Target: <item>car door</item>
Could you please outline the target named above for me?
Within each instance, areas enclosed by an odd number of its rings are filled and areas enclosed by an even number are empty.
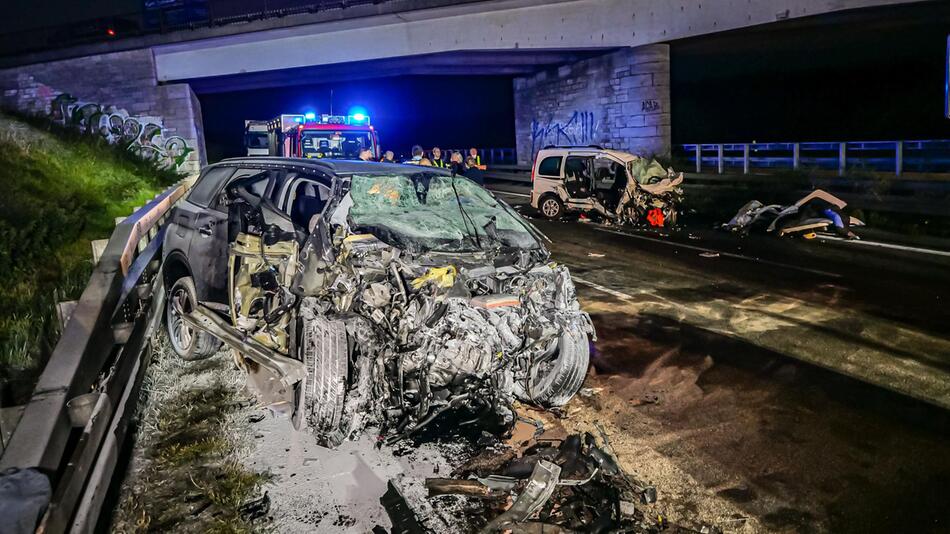
[[[569,155],[566,159],[564,167],[564,185],[571,199],[588,199],[592,194],[592,187],[593,183],[592,176],[592,156],[583,156]]]
[[[228,210],[224,200],[226,185],[219,189],[206,210],[200,210],[196,215],[193,223],[194,229],[189,247],[188,259],[199,300],[223,304],[228,303],[227,290],[228,232]],[[258,169],[239,169],[226,180],[227,185],[239,178],[260,174],[262,179],[255,184],[255,191],[263,194],[270,177],[270,172]]]
[[[203,172],[182,202],[175,207],[171,215],[169,224],[166,229],[163,244],[163,256],[167,257],[173,254],[179,254],[187,258],[192,236],[197,230],[195,223],[199,213],[207,210],[213,198],[222,187],[225,182],[235,170],[233,167],[208,167]]]

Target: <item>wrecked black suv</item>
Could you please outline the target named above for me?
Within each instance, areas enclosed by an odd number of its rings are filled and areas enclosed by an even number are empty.
[[[575,394],[585,377],[593,328],[588,315],[579,309],[569,270],[550,261],[540,233],[505,204],[469,179],[429,167],[345,161],[311,161],[277,158],[241,158],[206,167],[188,195],[174,211],[164,237],[164,282],[170,290],[165,320],[172,347],[182,359],[199,359],[214,354],[225,342],[260,400],[276,412],[289,415],[296,429],[310,428],[326,446],[333,446],[369,425],[395,437],[413,435],[450,409],[464,420],[489,419],[507,429],[516,420],[512,405],[516,400],[545,408],[563,405]]]

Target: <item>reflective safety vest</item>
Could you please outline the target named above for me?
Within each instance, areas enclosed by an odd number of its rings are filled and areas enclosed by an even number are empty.
[[[473,158],[475,158],[475,161],[476,165],[481,165],[481,162],[480,155],[477,155]]]
[[[431,159],[430,161],[432,162],[432,166],[440,168],[444,168],[448,166],[447,165],[445,161],[441,159]]]

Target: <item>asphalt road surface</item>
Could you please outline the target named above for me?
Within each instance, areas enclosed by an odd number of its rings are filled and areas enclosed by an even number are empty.
[[[681,525],[715,524],[727,532],[839,533],[950,532],[950,516],[945,497],[950,480],[949,356],[950,256],[891,247],[837,242],[780,240],[755,236],[743,239],[705,229],[691,229],[668,234],[622,230],[574,221],[533,221],[550,240],[553,259],[570,267],[582,306],[591,314],[598,334],[584,387],[559,415],[522,409],[520,413],[544,421],[545,437],[604,430],[625,472],[657,487],[659,498],[652,510]],[[242,428],[248,468],[271,472],[272,527],[281,532],[366,532],[375,527],[390,528],[389,516],[379,500],[390,484],[397,485],[433,532],[470,532],[479,522],[463,502],[425,497],[424,477],[446,476],[473,447],[453,437],[415,446],[380,446],[370,433],[333,451],[318,447],[310,435],[294,433],[288,421],[269,417]],[[524,447],[535,429],[520,423],[509,443]]]
[[[616,441],[627,441],[621,457],[644,478],[654,476],[659,487],[681,483],[646,460],[659,458],[704,491],[671,497],[681,514],[698,509],[711,492],[742,510],[734,525],[748,521],[754,531],[821,532],[937,532],[950,530],[950,514],[939,497],[950,478],[950,446],[947,442],[950,400],[950,308],[950,255],[942,251],[838,241],[782,240],[764,236],[739,237],[701,227],[666,233],[613,228],[578,222],[533,221],[550,239],[553,258],[570,266],[583,307],[592,314],[598,333],[592,373],[585,385],[598,392],[595,400],[585,399],[575,419],[608,420]]]

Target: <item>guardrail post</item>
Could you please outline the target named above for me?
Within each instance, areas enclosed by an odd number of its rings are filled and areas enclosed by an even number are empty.
[[[724,146],[720,143],[717,147],[717,160],[718,174],[724,174]]]
[[[750,170],[750,148],[749,144],[743,144],[743,174],[749,174]]]
[[[846,167],[846,157],[847,159],[846,150],[846,143],[842,141],[839,145],[839,154],[838,175],[842,177],[845,173]]]
[[[702,167],[702,147],[700,143],[695,146],[695,170],[697,174],[701,173]]]
[[[793,152],[792,158],[793,162],[793,169],[797,171],[800,167],[801,158],[800,149],[800,143],[794,143],[792,148]]]
[[[903,142],[897,140],[895,150],[895,172],[896,176],[902,176],[903,158]]]

